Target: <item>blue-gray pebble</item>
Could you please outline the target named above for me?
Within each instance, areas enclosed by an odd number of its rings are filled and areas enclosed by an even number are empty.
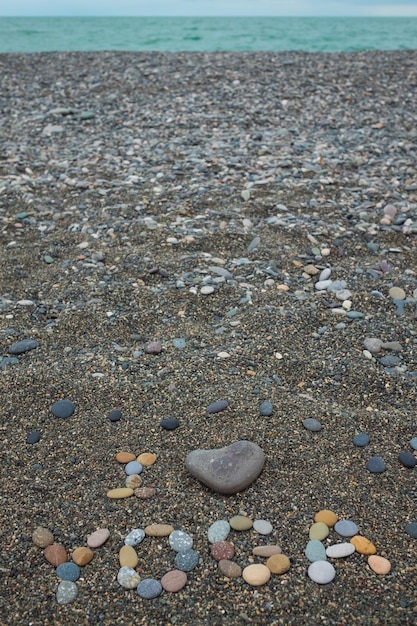
[[[307,544],[305,551],[305,555],[310,562],[323,561],[327,560],[326,551],[324,546],[321,541],[317,540],[310,540]]]
[[[220,412],[227,408],[228,404],[228,401],[224,400],[219,400],[209,405],[206,410],[208,414],[212,414]]]
[[[313,418],[308,418],[304,420],[303,421],[303,426],[308,430],[312,432],[319,432],[322,428],[321,424],[317,419]]]
[[[74,413],[75,409],[75,404],[67,399],[63,399],[56,402],[50,407],[51,412],[57,417],[62,418],[68,418]]]
[[[137,589],[137,594],[141,597],[145,599],[152,599],[157,597],[161,594],[162,590],[162,584],[157,580],[152,578],[148,578],[139,582]]]
[[[80,576],[80,570],[79,566],[72,562],[65,562],[61,564],[56,568],[56,575],[63,580],[71,581],[75,582]]]
[[[171,548],[177,552],[181,552],[192,548],[193,544],[193,538],[185,532],[180,530],[174,530],[169,536],[169,541]]]
[[[259,410],[260,414],[264,416],[271,416],[273,412],[273,407],[272,403],[268,401],[265,401],[260,405]]]
[[[354,445],[358,447],[364,447],[368,444],[370,440],[370,436],[365,433],[356,434],[353,440]]]
[[[174,430],[179,427],[179,423],[178,419],[174,418],[168,418],[161,420],[160,424],[164,429],[169,430]]]
[[[412,454],[408,452],[401,452],[398,457],[399,460],[402,465],[408,468],[414,468],[417,464],[417,458]]]
[[[417,437],[413,437],[410,441],[410,445],[413,450],[417,450]]]
[[[408,523],[405,528],[406,533],[410,536],[416,539],[417,539],[417,521],[413,521],[413,522]]]
[[[137,461],[132,461],[128,463],[127,463],[125,467],[125,472],[127,476],[134,475],[132,474],[136,474],[138,475],[142,473],[143,468],[142,464]]]
[[[186,340],[183,338],[177,338],[173,340],[173,345],[178,349],[184,349],[186,346]]]
[[[26,440],[28,444],[33,444],[37,443],[40,439],[41,435],[41,432],[39,431],[33,431],[27,435],[27,440]]]
[[[39,343],[35,340],[25,339],[14,343],[9,347],[8,352],[11,354],[21,354],[29,351],[39,347]]]
[[[113,422],[116,422],[120,420],[122,416],[122,414],[121,410],[117,409],[115,409],[111,411],[108,416],[108,419]]]
[[[214,543],[226,540],[230,532],[230,523],[226,520],[218,520],[212,524],[209,528],[207,534],[209,543]]]
[[[340,520],[334,525],[334,530],[340,535],[344,537],[352,537],[358,534],[358,526],[351,520]]]
[[[199,555],[194,549],[190,549],[184,551],[178,552],[175,558],[176,565],[179,570],[187,572],[192,570],[198,565],[199,561]]]
[[[375,456],[369,459],[366,466],[368,470],[372,473],[382,473],[386,470],[386,466],[384,462],[381,457]]]
[[[72,581],[67,580],[63,580],[63,581],[59,583],[56,594],[57,603],[61,605],[68,604],[75,600],[78,594],[78,589],[76,583]]]

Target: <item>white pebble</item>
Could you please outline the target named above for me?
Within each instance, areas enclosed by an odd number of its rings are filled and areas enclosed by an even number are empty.
[[[260,534],[264,535],[268,535],[272,532],[273,528],[271,523],[266,520],[255,520],[253,523],[253,529]]]
[[[204,295],[208,295],[212,294],[215,290],[213,289],[215,288],[210,285],[205,285],[200,289],[200,293]]]
[[[325,290],[331,285],[332,281],[333,280],[327,279],[329,280],[319,280],[319,281],[315,283],[315,288],[318,290]]]
[[[308,575],[310,579],[319,584],[326,584],[331,582],[334,578],[336,573],[334,568],[332,564],[327,561],[316,561],[310,565],[308,569]]]
[[[319,282],[327,280],[330,276],[331,274],[331,270],[330,268],[326,268],[322,270],[319,276]]]
[[[331,545],[326,548],[326,555],[330,558],[343,558],[349,556],[355,552],[355,547],[352,543],[348,542],[342,542],[344,543],[335,544]]]

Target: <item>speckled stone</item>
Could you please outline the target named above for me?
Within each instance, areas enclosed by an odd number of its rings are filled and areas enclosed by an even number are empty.
[[[134,569],[130,567],[121,567],[118,572],[117,577],[118,582],[123,588],[128,589],[135,589],[138,585],[140,581],[140,577],[138,573]]]
[[[289,558],[284,554],[275,554],[268,558],[266,564],[267,568],[271,571],[271,573],[280,575],[286,572],[290,569],[291,564]]]
[[[217,520],[210,526],[207,533],[209,543],[215,543],[219,541],[223,541],[227,539],[228,535],[229,535],[231,526],[227,520]]]
[[[66,399],[55,402],[50,408],[53,415],[59,418],[67,418],[71,416],[74,412],[76,407],[74,403]]]
[[[325,523],[321,522],[316,522],[310,527],[309,532],[309,536],[310,540],[317,540],[321,541],[326,538],[329,534],[329,527]]]
[[[374,456],[369,459],[366,465],[367,469],[372,473],[382,473],[386,470],[386,466],[384,462],[380,457],[376,456]]]
[[[246,583],[252,586],[260,586],[267,583],[270,579],[271,575],[271,572],[269,568],[262,564],[251,564],[243,569],[242,576]]]
[[[334,530],[340,535],[344,537],[352,537],[358,534],[358,527],[353,521],[344,519],[339,521],[335,525]]]
[[[332,528],[337,523],[338,519],[337,515],[333,511],[326,509],[320,511],[315,515],[314,520],[316,523],[320,522],[325,524],[327,527]]]
[[[327,584],[331,582],[335,577],[336,573],[334,568],[332,564],[327,561],[316,561],[310,565],[308,569],[308,575],[310,579],[319,584]]]
[[[324,546],[321,541],[314,539],[315,540],[310,540],[307,544],[305,551],[305,555],[310,562],[321,561],[326,560],[326,550]]]
[[[346,542],[336,544],[332,544],[326,548],[326,555],[330,558],[344,558],[351,555],[355,552],[355,547],[353,544]]]
[[[78,588],[75,582],[68,580],[64,580],[59,583],[56,594],[56,600],[58,604],[63,605],[68,604],[74,601],[78,594]]]
[[[32,541],[36,546],[41,548],[45,548],[50,545],[54,543],[54,538],[52,532],[47,529],[43,527],[39,526],[34,531],[32,535]]]
[[[144,467],[148,467],[151,466],[156,462],[157,458],[158,457],[154,454],[152,453],[148,453],[144,452],[146,453],[142,453],[137,457],[137,461]]]
[[[193,538],[187,533],[183,531],[179,530],[174,530],[169,536],[169,541],[171,548],[177,552],[184,551],[192,548],[193,544]]]
[[[356,535],[350,539],[351,542],[354,546],[356,551],[360,554],[367,555],[372,555],[376,553],[376,548],[374,544],[368,539],[360,535]]]
[[[148,578],[139,582],[137,589],[137,593],[141,598],[148,599],[152,599],[157,597],[161,594],[162,590],[162,584],[157,580],[152,578]]]
[[[91,562],[94,556],[94,552],[90,548],[84,547],[77,547],[73,552],[71,556],[73,561],[78,565],[82,567],[86,565]]]
[[[368,558],[368,563],[370,567],[376,574],[380,575],[384,575],[388,574],[391,570],[391,564],[389,560],[381,556],[377,555],[370,555]]]
[[[280,546],[276,545],[266,545],[264,546],[259,546],[255,547],[252,551],[253,555],[263,557],[268,557],[272,556],[276,554],[281,554],[282,550]]]
[[[206,409],[207,413],[212,414],[214,414],[220,412],[224,410],[228,407],[228,401],[226,400],[221,400],[214,402],[207,407]]]
[[[110,531],[106,528],[102,528],[97,530],[88,536],[87,541],[87,545],[91,548],[97,548],[101,546],[106,542],[110,535]]]
[[[62,563],[68,561],[68,555],[66,550],[64,546],[60,544],[54,544],[49,545],[45,548],[43,553],[46,560],[52,565],[56,567]]]
[[[56,575],[63,580],[67,580],[75,582],[80,576],[80,569],[78,565],[72,562],[64,562],[59,565],[56,569]]]
[[[166,591],[171,593],[175,593],[179,591],[184,588],[187,582],[187,576],[186,572],[176,569],[175,569],[168,572],[162,577],[161,582],[162,588]]]
[[[145,537],[145,532],[143,529],[137,528],[129,532],[130,533],[126,536],[124,541],[125,545],[134,546],[138,545],[142,542]]]
[[[218,562],[218,566],[221,573],[225,576],[229,578],[236,578],[241,576],[242,572],[242,568],[236,563],[230,560],[223,559]]]
[[[177,552],[175,559],[175,564],[179,570],[187,572],[193,570],[199,563],[199,555],[194,549],[189,549],[181,552]]]
[[[237,531],[244,531],[248,530],[253,526],[253,522],[252,519],[242,515],[237,515],[232,517],[229,521],[230,525],[231,528]]]
[[[168,524],[151,524],[144,529],[147,536],[156,537],[163,537],[168,536],[174,531],[174,527]]]
[[[128,488],[135,490],[134,491],[141,486],[143,481],[141,477],[137,474],[126,475],[125,485],[127,489]]]
[[[138,556],[133,546],[124,544],[121,548],[119,552],[119,559],[120,567],[128,567],[135,568],[138,563]]]
[[[400,287],[394,286],[389,289],[389,295],[392,299],[403,300],[406,298],[406,294],[404,290]]]
[[[215,543],[211,544],[210,549],[211,556],[217,561],[224,560],[230,560],[234,557],[235,551],[234,544],[229,541],[220,541]]]
[[[155,496],[157,492],[155,488],[149,487],[139,487],[134,490],[134,495],[138,498],[142,500],[146,500],[151,498]]]

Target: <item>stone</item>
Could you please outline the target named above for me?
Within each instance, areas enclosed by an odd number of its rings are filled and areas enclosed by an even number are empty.
[[[417,521],[413,521],[413,522],[408,523],[405,528],[406,533],[413,538],[417,539]]]
[[[220,412],[224,410],[228,407],[228,401],[226,400],[219,400],[209,405],[206,409],[207,413],[212,414],[214,414]]]
[[[320,431],[322,427],[320,421],[314,418],[307,418],[303,420],[303,426],[308,430],[312,432],[318,432]]]
[[[305,555],[310,562],[321,561],[326,560],[326,550],[324,546],[321,541],[314,539],[315,540],[310,540],[307,544],[305,551]]]
[[[366,465],[367,469],[372,473],[383,473],[386,469],[385,463],[383,461],[380,457],[376,456],[374,456],[369,459]]]
[[[35,349],[39,347],[39,343],[35,340],[30,339],[26,339],[13,343],[8,349],[9,354],[22,354],[31,350]]]
[[[394,286],[389,289],[389,295],[392,299],[403,300],[406,298],[406,294],[404,290],[403,289],[399,287]]]
[[[329,527],[325,523],[321,522],[316,522],[310,527],[309,532],[309,536],[310,540],[317,540],[321,541],[326,538],[329,534]]]
[[[54,538],[52,532],[47,529],[43,527],[39,526],[33,531],[32,538],[33,543],[38,547],[45,548],[50,545],[54,544]]]
[[[308,569],[308,575],[310,579],[319,584],[327,584],[331,582],[334,578],[336,573],[334,568],[332,564],[327,561],[316,561],[310,565]]]
[[[374,544],[368,539],[360,535],[356,535],[350,539],[351,542],[354,546],[356,551],[360,554],[367,555],[372,555],[376,553],[376,548]]]
[[[141,598],[148,599],[152,599],[158,597],[162,592],[162,587],[161,583],[157,580],[152,578],[148,578],[139,582],[137,589],[137,593]]]
[[[266,567],[274,574],[282,574],[286,572],[290,569],[290,564],[291,566],[290,560],[286,555],[282,554],[276,554],[269,557],[266,563]]]
[[[337,523],[338,519],[337,515],[332,511],[327,509],[325,509],[320,511],[315,515],[314,520],[316,523],[320,522],[324,523],[327,527],[332,528]]]
[[[134,547],[125,544],[119,551],[119,562],[121,567],[126,567],[135,568],[138,563],[138,556],[134,548]]]
[[[355,547],[353,544],[346,542],[336,544],[332,544],[326,548],[326,555],[330,558],[343,558],[349,556],[355,552]]]
[[[34,444],[40,441],[41,433],[40,431],[34,431],[30,433],[27,436],[26,442],[29,444]]]
[[[113,410],[109,413],[108,418],[111,422],[116,422],[120,420],[122,416],[122,412],[118,409],[114,409],[116,410]]]
[[[162,349],[162,347],[161,342],[157,341],[152,341],[146,346],[144,350],[145,354],[152,354],[152,355],[161,353]]]
[[[46,560],[52,565],[56,567],[62,563],[68,561],[68,555],[64,545],[54,543],[49,545],[45,548],[43,553]]]
[[[263,557],[268,557],[272,556],[276,554],[281,554],[282,550],[280,546],[276,545],[266,545],[264,546],[259,546],[255,547],[252,551],[253,555]]]
[[[259,411],[262,416],[271,416],[273,412],[273,407],[272,403],[268,401],[264,401],[259,407]]]
[[[134,489],[134,495],[138,498],[142,500],[150,499],[156,495],[156,489],[151,487],[140,487]]]
[[[55,417],[62,418],[68,418],[74,413],[75,409],[75,404],[67,399],[63,399],[56,402],[49,408]]]
[[[410,469],[415,467],[417,463],[417,458],[412,454],[408,452],[401,452],[398,457],[399,460],[401,464],[405,467],[410,468]]]
[[[193,544],[193,538],[187,533],[183,531],[179,530],[174,530],[169,536],[169,541],[171,548],[177,552],[183,551],[192,548]]]
[[[108,491],[107,493],[107,497],[111,499],[121,499],[129,497],[133,495],[133,489],[128,487],[124,487],[126,488],[116,488]]]
[[[203,295],[209,295],[213,293],[214,293],[215,290],[213,286],[209,285],[203,285],[200,290],[200,293]]]
[[[246,440],[241,440],[223,448],[204,450],[194,450],[187,455],[185,464],[188,470],[192,475],[214,491],[224,494],[234,494],[245,489],[258,477],[262,470],[265,462],[265,455],[261,448],[254,443]]]
[[[106,542],[110,535],[110,531],[106,528],[102,528],[97,530],[88,536],[87,541],[87,545],[91,548],[97,548],[101,546]]]
[[[78,565],[82,567],[86,565],[91,562],[94,556],[94,552],[90,548],[84,547],[77,547],[73,552],[71,556],[73,561]]]
[[[410,445],[413,450],[417,450],[417,437],[413,437],[409,442]]]
[[[358,527],[353,521],[344,519],[339,521],[335,524],[334,529],[338,534],[344,537],[352,537],[358,534]]]
[[[134,474],[136,475],[140,475],[143,469],[142,465],[138,462],[136,460],[134,461],[130,461],[125,467],[125,473],[129,476]]]
[[[137,462],[141,464],[143,467],[147,467],[151,466],[156,462],[157,458],[156,454],[150,453],[141,453],[137,458]]]
[[[122,464],[126,464],[130,462],[135,460],[136,458],[135,454],[128,452],[122,452],[124,451],[117,453],[116,458],[117,462],[121,463]]]
[[[188,549],[188,550],[177,552],[175,559],[175,564],[179,570],[187,572],[193,570],[199,563],[199,555],[196,551],[192,549]]]
[[[370,555],[368,558],[368,563],[370,567],[376,574],[380,575],[384,575],[388,574],[391,570],[391,564],[389,560],[381,556],[377,555]]]
[[[262,535],[270,535],[273,529],[272,525],[269,521],[265,520],[255,520],[253,523],[253,529],[258,533]]]
[[[383,345],[383,341],[381,339],[377,338],[368,338],[368,337],[364,339],[363,344],[366,350],[367,350],[372,354],[377,354],[381,350]]]
[[[230,526],[233,530],[240,531],[245,531],[250,529],[253,525],[252,519],[242,515],[236,515],[229,520]]]
[[[159,524],[155,523],[148,526],[144,528],[146,536],[157,537],[163,537],[168,536],[174,531],[174,527],[168,524]]]
[[[304,273],[308,274],[310,276],[314,276],[318,274],[319,273],[319,269],[313,265],[311,264],[309,264],[303,267],[303,269]]]
[[[59,583],[56,594],[56,600],[58,604],[63,605],[68,604],[74,601],[78,594],[78,588],[75,582],[68,580],[64,580]]]
[[[186,572],[176,569],[174,569],[166,573],[161,579],[161,585],[164,590],[168,592],[174,593],[179,591],[184,588],[187,582],[187,576]]]
[[[133,546],[133,547],[141,543],[145,537],[145,532],[143,529],[137,528],[129,532],[124,541],[125,545]]]
[[[242,577],[249,585],[254,586],[260,586],[267,583],[270,579],[271,575],[271,572],[269,568],[262,564],[251,564],[244,568],[242,572]]]
[[[235,551],[234,544],[229,541],[219,541],[211,544],[210,549],[211,556],[217,561],[224,560],[230,560],[234,557]]]
[[[126,488],[130,488],[134,490],[134,491],[142,485],[142,478],[137,474],[133,474],[126,476],[125,484]]]
[[[218,566],[221,573],[228,578],[236,578],[241,576],[242,572],[242,568],[236,563],[227,559],[223,559],[218,562]]]
[[[128,589],[136,589],[140,581],[140,576],[133,568],[124,566],[120,568],[117,575],[117,581],[123,588]]]
[[[370,437],[368,434],[364,433],[360,433],[360,434],[355,435],[353,441],[354,445],[358,447],[365,447],[370,441]]]
[[[226,540],[230,532],[231,527],[228,521],[224,520],[218,520],[211,524],[207,532],[208,539],[209,543],[215,543],[219,541],[223,541]]]
[[[72,562],[64,562],[59,565],[56,569],[56,575],[63,580],[67,580],[75,582],[80,576],[80,569],[78,565]]]
[[[178,419],[174,418],[167,418],[162,420],[161,420],[160,424],[164,429],[169,430],[174,430],[180,426]]]

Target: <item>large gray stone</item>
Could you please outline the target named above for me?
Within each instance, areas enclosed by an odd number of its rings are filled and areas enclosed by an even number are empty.
[[[262,470],[265,462],[265,454],[259,446],[252,442],[244,440],[240,440],[222,448],[204,450],[198,449],[191,452],[187,455],[185,463],[188,470],[192,475],[214,491],[224,494],[234,494],[245,489],[258,477]]]

